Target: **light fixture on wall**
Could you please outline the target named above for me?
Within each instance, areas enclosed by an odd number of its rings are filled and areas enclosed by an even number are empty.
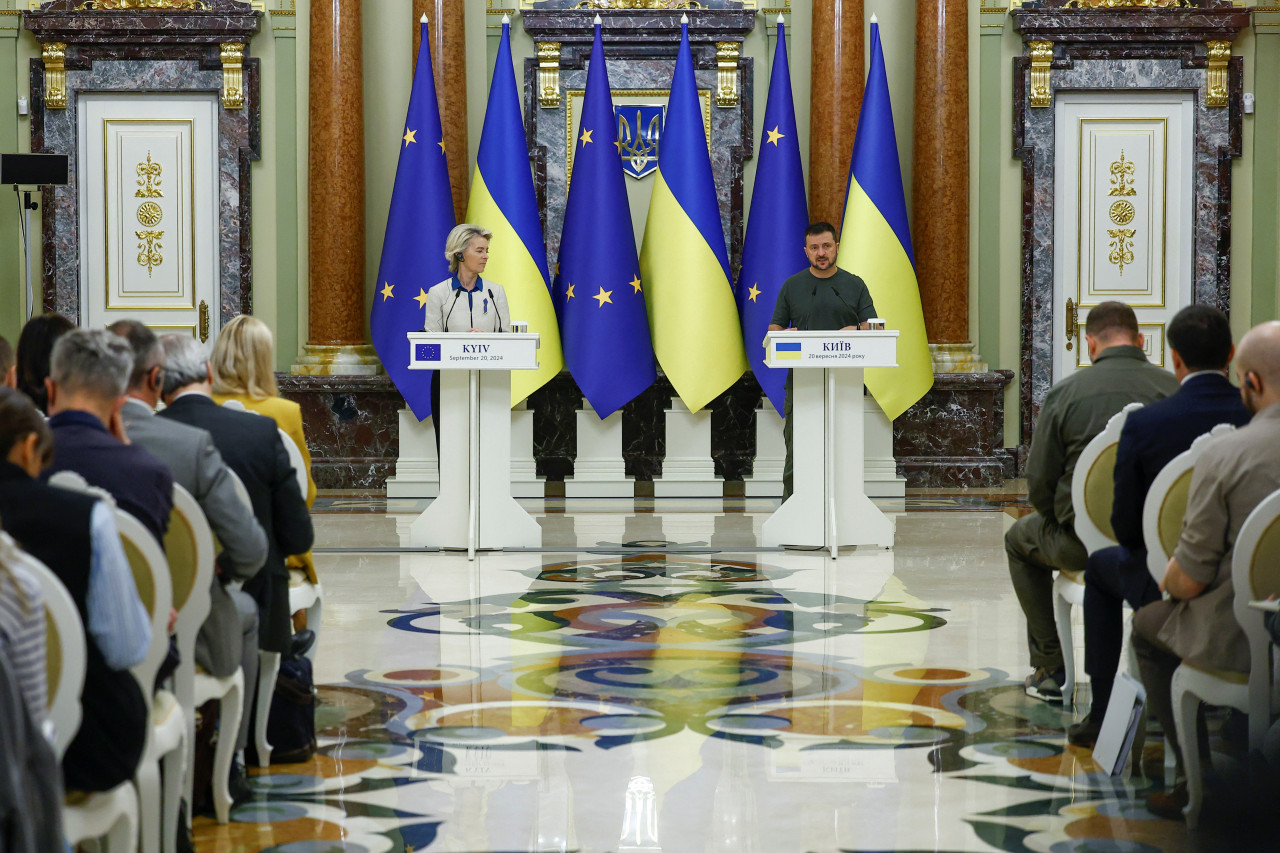
[[[12,153],[0,155],[0,185],[7,184],[12,185],[20,205],[19,221],[25,261],[28,320],[32,317],[35,311],[29,239],[29,212],[38,208],[38,203],[32,200],[32,188],[66,185],[68,181],[68,156],[64,154],[42,154]]]

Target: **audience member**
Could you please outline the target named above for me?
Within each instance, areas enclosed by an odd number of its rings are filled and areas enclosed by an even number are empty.
[[[314,537],[310,516],[274,421],[259,415],[227,409],[213,401],[211,372],[202,347],[193,338],[168,334],[160,339],[165,352],[163,399],[167,406],[159,416],[208,430],[228,466],[241,478],[251,497],[255,515],[267,535],[268,555],[264,569],[243,587],[257,602],[260,616],[259,645],[262,650],[287,653],[292,639],[285,555],[309,551]]]
[[[130,440],[149,451],[171,470],[174,480],[194,496],[223,550],[217,558],[217,572],[211,587],[211,608],[196,640],[195,662],[216,677],[227,677],[243,666],[246,685],[256,684],[258,668],[258,612],[256,603],[248,593],[227,586],[228,582],[252,580],[267,559],[267,538],[251,509],[240,500],[235,485],[235,475],[225,463],[208,432],[171,419],[157,418],[153,412],[161,394],[164,353],[155,334],[139,321],[121,320],[108,327],[129,342],[134,358],[125,405],[120,411]],[[251,692],[247,691],[237,749],[247,746]]]
[[[1026,618],[1032,673],[1023,684],[1028,695],[1047,701],[1061,703],[1065,672],[1054,617],[1052,597],[1053,570],[1081,572],[1086,568],[1087,552],[1075,533],[1071,487],[1076,461],[1085,447],[1127,403],[1148,403],[1178,390],[1177,378],[1146,361],[1135,314],[1129,306],[1118,302],[1103,302],[1089,311],[1085,334],[1091,366],[1056,384],[1047,394],[1034,431],[1026,469],[1029,499],[1036,511],[1014,523],[1004,538],[1012,583]]]
[[[45,719],[47,708],[46,658],[46,630],[42,590],[37,579],[19,565],[9,565],[0,559],[0,657],[8,661],[32,720],[39,726]]]
[[[62,335],[74,329],[76,325],[60,314],[52,313],[32,318],[23,328],[18,341],[15,362],[16,388],[26,394],[35,404],[40,411],[47,414],[47,397],[46,380],[50,374],[51,353],[56,342]]]
[[[1200,456],[1194,469],[1182,533],[1159,588],[1171,597],[1149,603],[1134,615],[1132,638],[1147,696],[1148,707],[1161,723],[1167,743],[1176,752],[1178,784],[1171,790],[1149,796],[1147,809],[1165,818],[1178,819],[1187,802],[1182,749],[1202,749],[1203,743],[1179,744],[1170,700],[1173,671],[1184,661],[1203,669],[1247,673],[1251,665],[1248,643],[1233,613],[1232,559],[1235,542],[1245,519],[1262,500],[1280,488],[1280,366],[1280,321],[1260,324],[1242,338],[1236,366],[1244,404],[1254,414],[1248,426],[1213,440]]]
[[[266,324],[251,315],[240,315],[224,326],[216,339],[211,358],[214,399],[220,404],[230,400],[237,400],[248,410],[271,418],[292,440],[300,452],[307,480],[306,503],[309,509],[315,501],[316,487],[311,471],[311,458],[304,433],[300,407],[296,402],[279,397],[273,367],[273,336]],[[287,566],[305,572],[310,582],[319,582],[309,550],[306,554],[287,555]]]
[[[1068,731],[1071,744],[1091,747],[1098,737],[1118,668],[1123,638],[1123,604],[1126,600],[1135,611],[1161,596],[1148,567],[1142,527],[1143,505],[1154,478],[1174,457],[1187,450],[1196,438],[1222,422],[1242,427],[1251,417],[1226,372],[1234,351],[1228,319],[1222,311],[1209,305],[1192,305],[1183,309],[1171,320],[1166,333],[1175,375],[1181,386],[1177,393],[1130,413],[1123,427],[1116,456],[1114,498],[1111,522],[1119,545],[1095,552],[1088,559],[1084,605],[1085,669],[1091,678],[1092,704],[1088,717]]]
[[[142,661],[151,642],[150,623],[133,581],[111,508],[91,496],[51,487],[36,479],[52,458],[52,432],[28,397],[12,389],[0,388],[0,518],[6,531],[30,554],[50,568],[68,589],[86,628],[87,666],[81,701],[83,712],[81,724],[63,759],[63,775],[69,790],[107,790],[133,776],[144,748],[147,722],[145,701],[129,669]]]
[[[16,365],[14,348],[4,336],[0,335],[0,385],[7,387],[16,387]]]
[[[51,361],[51,375],[47,381],[49,422],[54,438],[54,460],[45,476],[67,469],[81,475],[89,484],[104,489],[114,497],[119,507],[137,518],[162,544],[171,513],[173,479],[168,469],[146,449],[129,444],[120,413],[133,364],[132,352],[127,342],[105,330],[74,330],[62,336],[55,345]]]

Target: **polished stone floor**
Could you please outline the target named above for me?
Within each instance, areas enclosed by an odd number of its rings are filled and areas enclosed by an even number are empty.
[[[1143,795],[1163,783],[1160,740],[1146,745],[1147,776],[1107,777],[1085,751],[1066,746],[1064,728],[1081,713],[1026,698],[1020,686],[1027,669],[1024,624],[1007,576],[1001,536],[1026,503],[1010,494],[939,493],[879,502],[898,524],[895,549],[846,551],[836,562],[821,553],[759,548],[760,525],[776,502],[763,499],[526,501],[544,528],[543,549],[478,556],[422,552],[400,547],[407,525],[426,502],[331,494],[316,503],[317,563],[326,594],[317,657],[319,754],[309,763],[254,771],[255,800],[236,809],[228,826],[196,820],[198,849],[225,851],[667,851],[1038,851],[1252,850],[1237,831],[1220,828],[1189,836],[1182,823],[1157,819],[1143,809]]]

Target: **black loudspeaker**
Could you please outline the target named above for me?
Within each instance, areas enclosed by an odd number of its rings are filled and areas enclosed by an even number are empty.
[[[14,153],[0,155],[0,185],[43,186],[68,184],[68,156],[64,154],[33,154]]]

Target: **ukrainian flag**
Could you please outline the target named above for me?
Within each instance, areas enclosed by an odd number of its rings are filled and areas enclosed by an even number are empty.
[[[452,199],[425,19],[421,22],[422,38],[408,107],[379,267],[377,286],[370,317],[371,338],[385,369],[419,421],[431,415],[429,374],[409,370],[406,333],[423,329],[426,292],[431,286],[449,275],[443,251],[448,233],[455,225]]]
[[[656,358],[688,410],[697,412],[734,383],[748,370],[730,278],[728,257],[689,47],[687,19],[682,18],[682,35],[660,145],[658,166],[639,261]]]
[[[916,274],[879,27],[873,18],[870,29],[871,47],[870,66],[854,144],[837,262],[838,266],[863,278],[887,329],[898,329],[897,368],[870,368],[865,371],[865,384],[890,420],[895,419],[926,394],[933,384],[933,373]]]
[[[505,287],[512,316],[506,320],[527,321],[529,331],[541,334],[538,370],[512,371],[512,404],[519,403],[561,371],[563,364],[558,324],[551,298],[545,248],[513,67],[508,20],[504,17],[502,35],[494,69],[467,211],[467,221],[492,230],[489,261],[483,276]]]

